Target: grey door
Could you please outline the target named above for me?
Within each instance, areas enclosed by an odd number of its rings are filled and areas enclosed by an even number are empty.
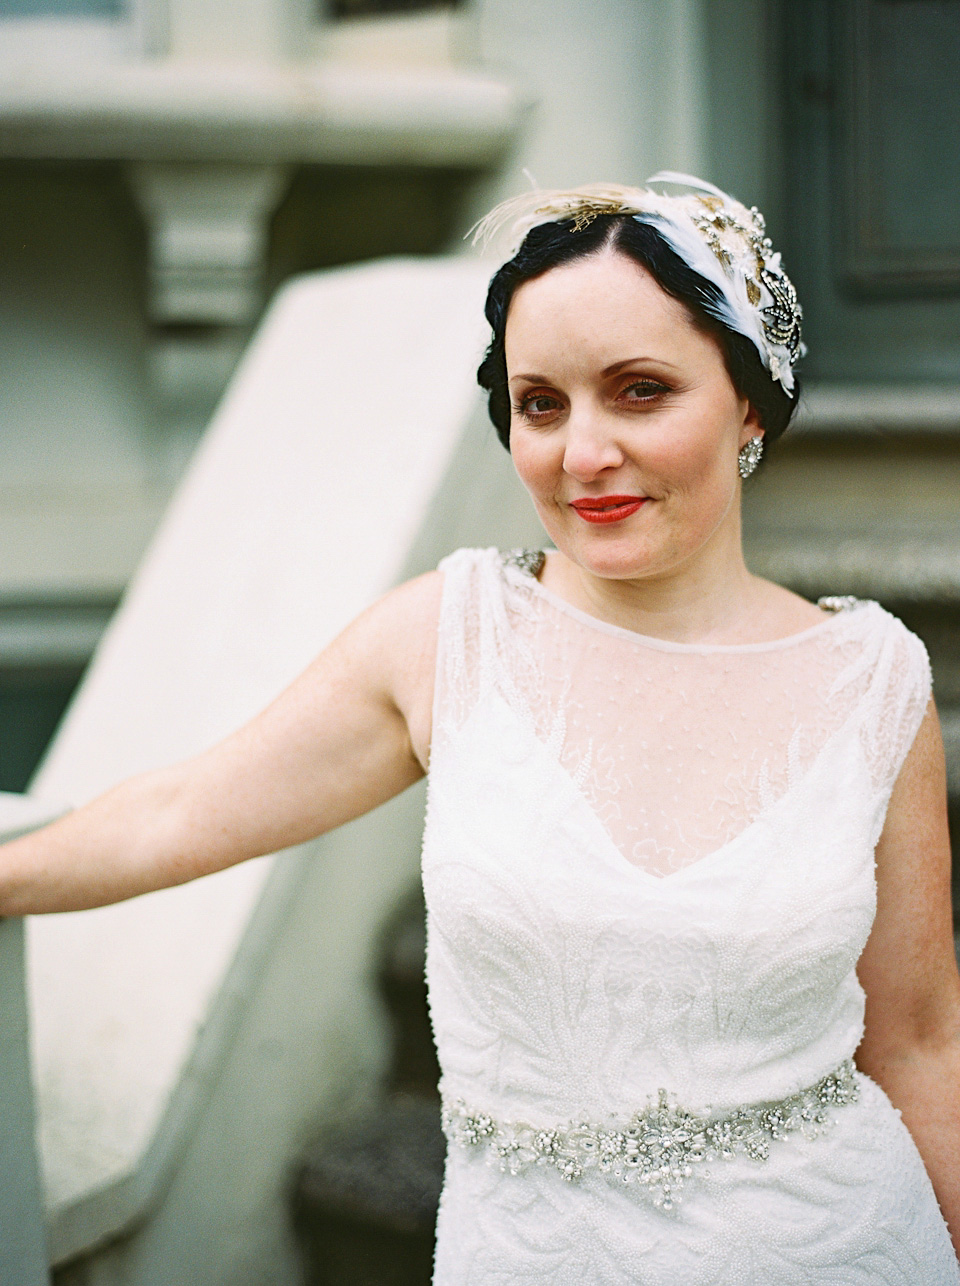
[[[785,261],[805,302],[810,355],[803,368],[810,379],[889,381],[960,381],[960,0],[789,0],[780,8],[784,53]]]

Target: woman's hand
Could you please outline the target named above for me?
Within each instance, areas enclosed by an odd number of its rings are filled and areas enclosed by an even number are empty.
[[[133,778],[43,830],[0,847],[0,916],[81,909],[113,902],[186,881],[307,840],[359,816],[401,792],[425,773],[429,743],[440,577],[435,571],[397,588],[356,619],[281,696],[246,726],[201,755],[172,767]]]
[[[878,911],[873,929],[857,970],[867,997],[865,1035],[855,1058],[860,1069],[879,1083],[902,1114],[922,1156],[960,1255],[960,986],[954,949],[944,755],[938,720],[932,702],[894,788],[877,853]]]

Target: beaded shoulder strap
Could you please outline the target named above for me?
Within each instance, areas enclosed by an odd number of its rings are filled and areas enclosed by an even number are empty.
[[[829,595],[820,597],[817,601],[817,606],[822,610],[832,612],[848,611],[858,609],[867,605],[870,600],[864,600],[852,595]]]
[[[517,548],[501,554],[501,561],[504,567],[514,567],[523,573],[537,579],[547,559],[543,550],[524,549]]]

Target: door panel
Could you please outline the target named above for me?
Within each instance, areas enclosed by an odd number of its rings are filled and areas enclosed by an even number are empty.
[[[785,40],[786,214],[785,260],[805,306],[809,355],[802,369],[813,378],[891,381],[960,379],[960,0],[792,0],[780,11]]]

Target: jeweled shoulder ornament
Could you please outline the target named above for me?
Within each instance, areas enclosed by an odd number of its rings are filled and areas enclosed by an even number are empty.
[[[794,388],[794,364],[805,351],[801,338],[801,310],[793,285],[782,268],[780,254],[773,249],[762,214],[755,206],[748,208],[713,185],[692,176],[670,171],[659,171],[641,188],[601,184],[556,191],[534,190],[499,204],[474,229],[474,240],[487,244],[505,237],[504,258],[512,257],[531,228],[545,223],[572,221],[572,232],[586,228],[600,215],[624,214],[655,227],[678,256],[720,291],[720,300],[705,307],[729,327],[754,343],[769,374],[790,394]],[[656,190],[667,187],[686,189],[679,193]]]

